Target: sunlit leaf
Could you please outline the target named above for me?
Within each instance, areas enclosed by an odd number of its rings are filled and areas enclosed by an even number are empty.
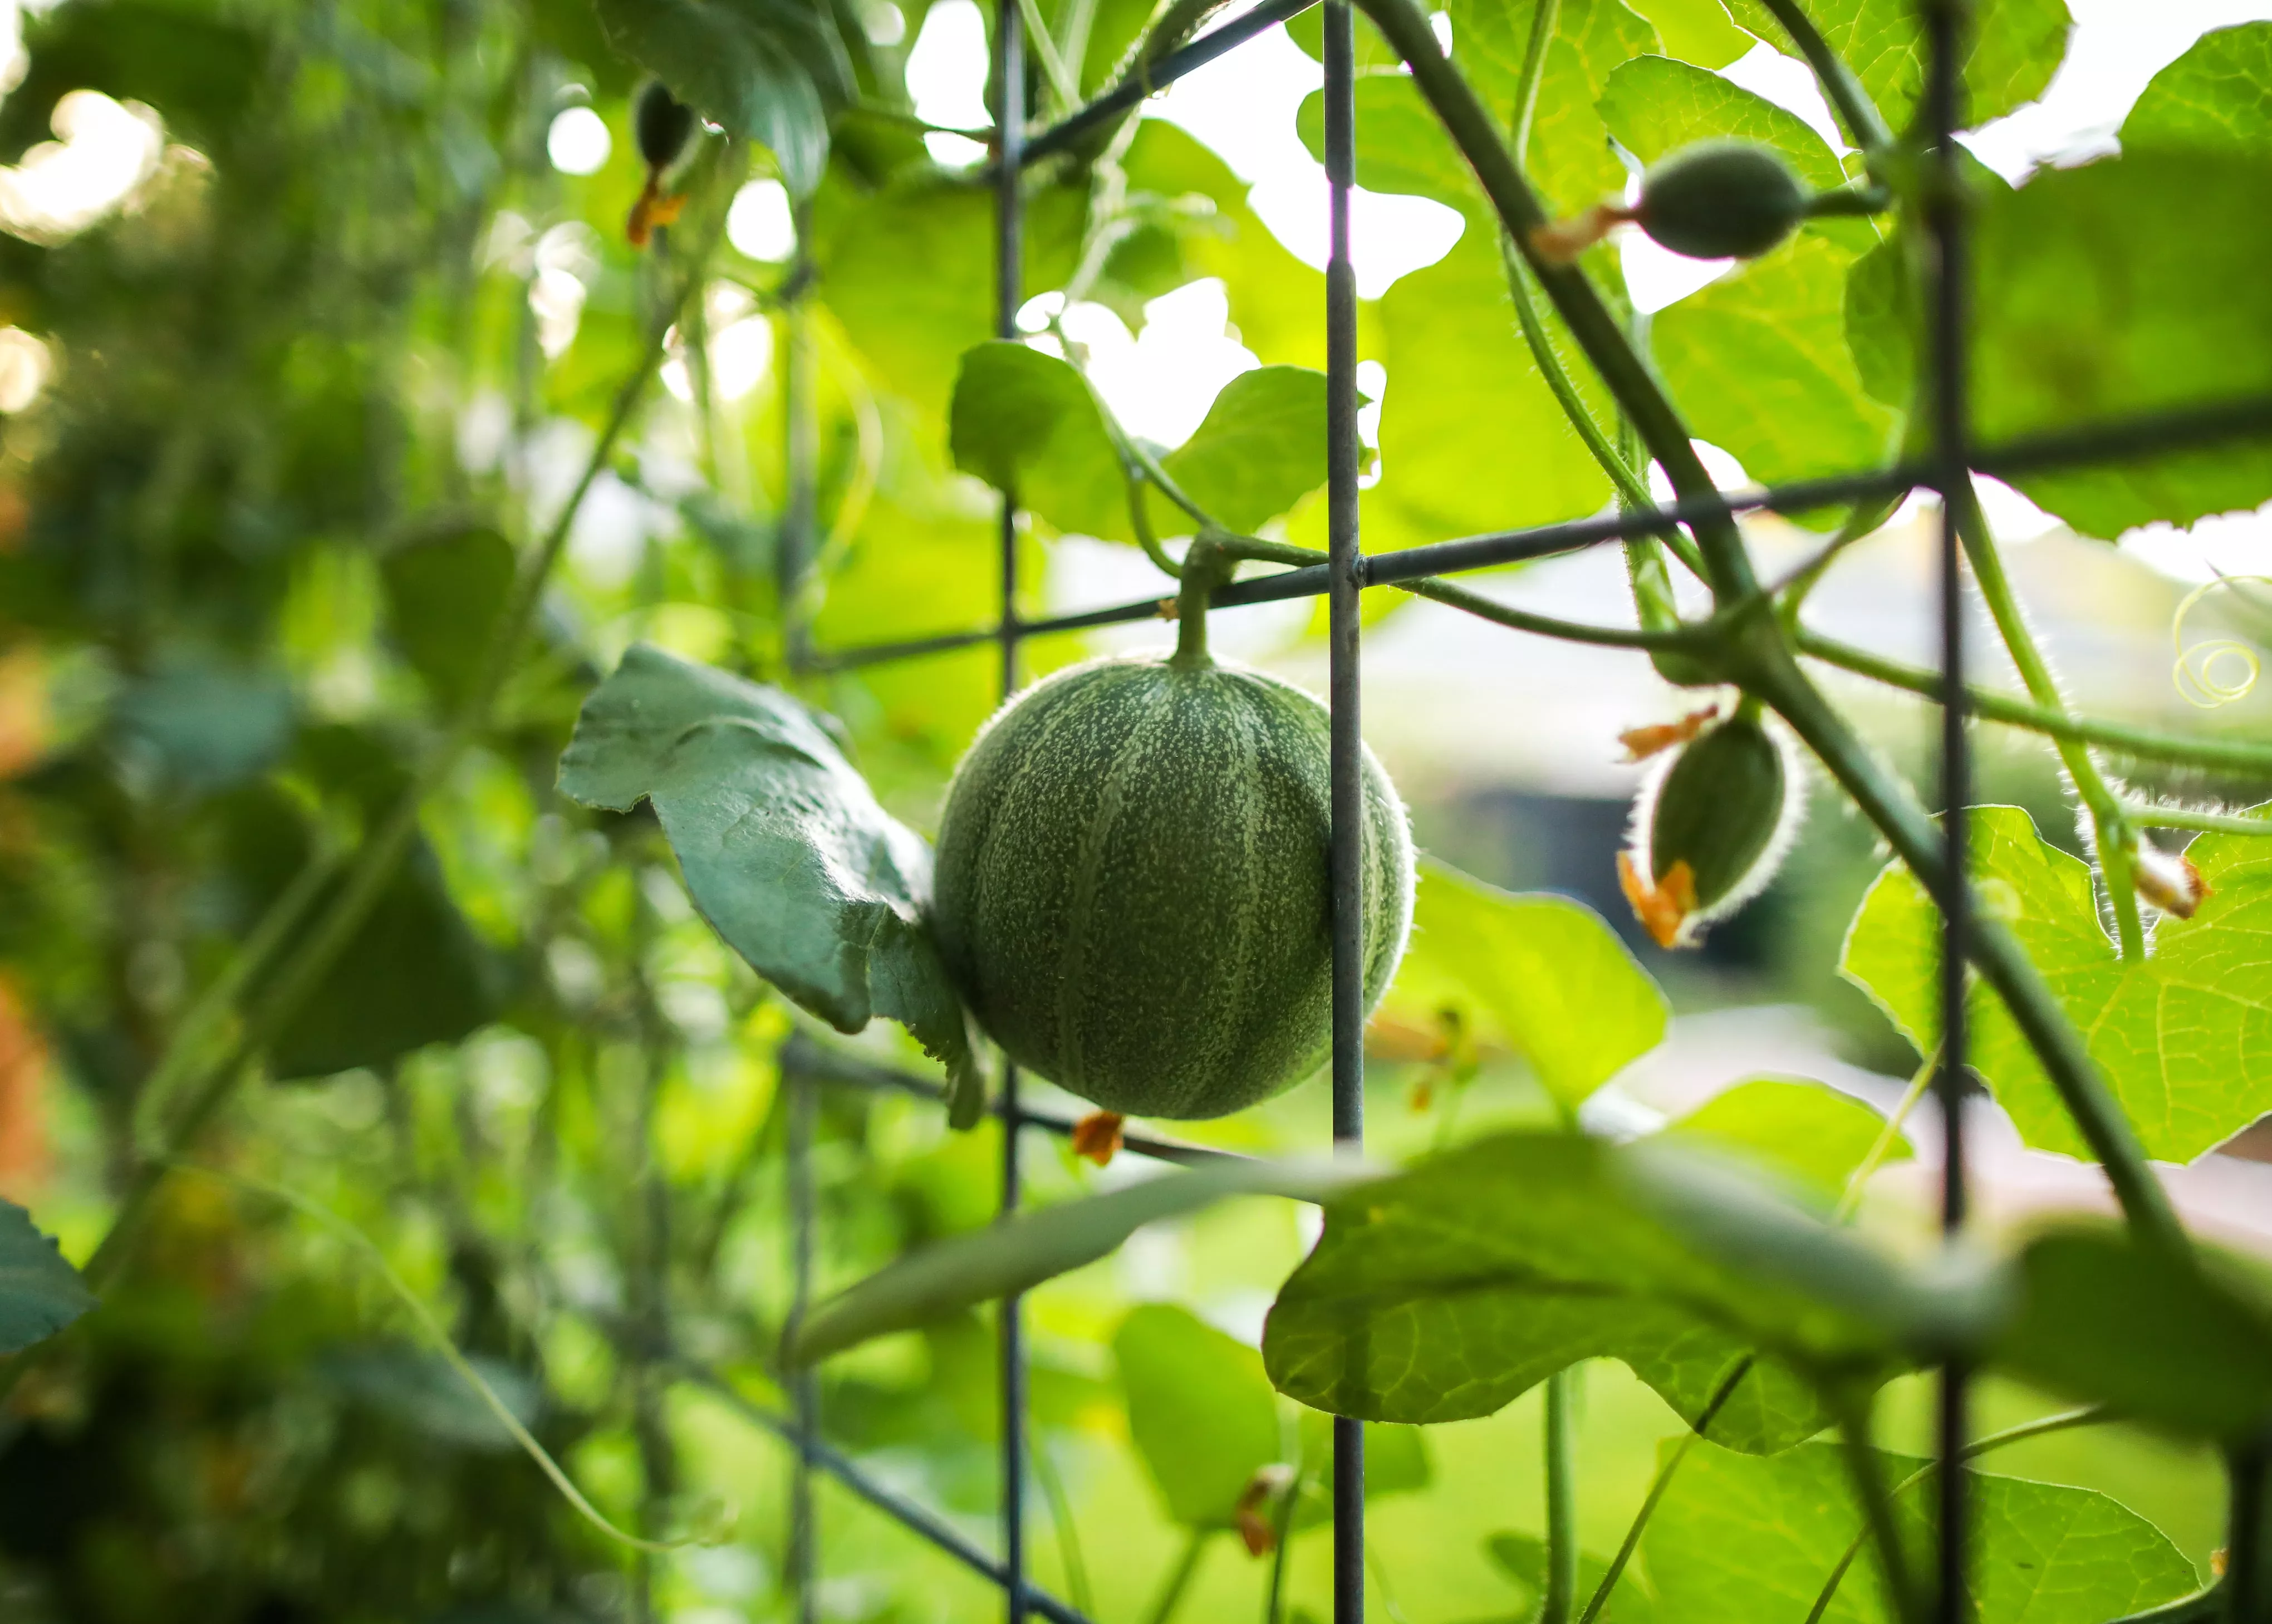
[[[1226,385],[1190,439],[1163,460],[1164,469],[1201,508],[1233,531],[1251,532],[1288,510],[1327,479],[1327,397],[1325,376],[1307,369],[1275,365],[1243,373]],[[1152,498],[1155,528],[1170,535],[1190,526],[1164,513],[1164,498]]]
[[[921,916],[929,898],[930,854],[920,837],[888,816],[811,713],[788,696],[637,643],[586,703],[560,768],[561,792],[584,804],[622,812],[649,800],[676,855],[694,903],[736,952],[796,1002],[847,1033],[878,1014],[901,1022],[947,1070],[966,1121],[980,1090],[960,1005]]]
[[[1883,1133],[1886,1120],[1867,1104],[1818,1082],[1768,1077],[1741,1082],[1667,1125],[1663,1134],[1741,1151],[1826,1197],[1837,1197]],[[1885,1156],[1886,1164],[1906,1160],[1912,1155],[1905,1141],[1896,1137]]]
[[[1615,68],[1633,57],[1659,49],[1655,30],[1618,0],[1562,0],[1542,78],[1525,167],[1551,210],[1568,213],[1623,191],[1626,171],[1611,149],[1596,104]],[[1452,22],[1454,60],[1464,70],[1504,129],[1511,120],[1537,0],[1454,0],[1448,9]]]
[[[1132,1311],[1114,1335],[1112,1347],[1127,1405],[1130,1433],[1174,1520],[1192,1529],[1231,1526],[1255,1473],[1283,1457],[1276,1398],[1256,1351],[1177,1306],[1149,1304]]]
[[[1629,0],[1629,6],[1658,31],[1666,55],[1708,69],[1719,69],[1744,56],[1754,45],[1752,37],[1731,23],[1722,0]]]
[[[1016,341],[998,341],[980,345],[965,355],[951,407],[951,445],[957,467],[983,478],[1060,530],[1113,540],[1133,540],[1127,513],[1128,483],[1101,408],[1086,381],[1068,363]]]
[[[2189,1162],[2272,1110],[2272,844],[2243,835],[2203,834],[2187,850],[2211,894],[2192,920],[2163,919],[2144,962],[2121,962],[2101,921],[2090,868],[2041,841],[2025,811],[1985,806],[1973,809],[1972,863],[1984,902],[2013,932],[2086,1042],[2149,1157]],[[1866,894],[1850,928],[1842,966],[1922,1051],[1938,1040],[1938,914],[1917,881],[1899,865],[1887,868]],[[1969,1063],[2033,1147],[2083,1157],[2089,1153],[2035,1056],[1995,993],[1976,984],[1969,1018]]]
[[[2156,149],[2227,153],[2261,158],[2272,155],[2272,22],[2254,21],[2205,32],[2179,59],[2158,72],[2132,108],[2120,128],[2119,138],[2126,153]]]
[[[2000,0],[1979,10],[1974,20],[1973,42],[1963,68],[1965,95],[1962,117],[1967,128],[1986,123],[2042,94],[2065,53],[2070,19],[2066,0]],[[1924,49],[1918,11],[1910,0],[1799,0],[1800,9],[1814,21],[1834,51],[1848,61],[1897,135],[1915,116],[1924,84]],[[1734,21],[1782,50],[1791,44],[1762,0],[1726,0]]]

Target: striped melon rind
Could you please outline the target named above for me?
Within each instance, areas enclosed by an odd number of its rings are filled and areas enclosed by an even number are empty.
[[[1011,700],[983,729],[955,773],[939,833],[933,903],[936,934],[948,967],[987,1034],[1016,1062],[1106,1110],[1177,1119],[1220,1116],[1266,1099],[1314,1073],[1329,1053],[1330,990],[1328,719],[1318,700],[1270,676],[1232,665],[1143,655],[1095,661],[1059,672]],[[1405,809],[1371,752],[1364,753],[1367,1012],[1386,991],[1409,930],[1415,874]]]

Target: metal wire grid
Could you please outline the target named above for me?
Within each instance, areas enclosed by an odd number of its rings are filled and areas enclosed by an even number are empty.
[[[2272,398],[2256,397],[1984,447],[1971,445],[1966,386],[1966,237],[1954,132],[1962,127],[1962,49],[1967,0],[1918,0],[1928,49],[1924,129],[1931,142],[1925,210],[1930,436],[1924,460],[1745,493],[1454,541],[1369,558],[1359,550],[1356,300],[1348,237],[1355,147],[1353,14],[1349,0],[1323,0],[1325,152],[1330,204],[1327,273],[1329,561],[1229,586],[1213,596],[1219,608],[1324,595],[1328,600],[1332,806],[1333,988],[1332,1134],[1337,1148],[1362,1147],[1364,1072],[1358,595],[1362,588],[1564,553],[1752,511],[1796,512],[1913,489],[1941,495],[1939,593],[1942,721],[1939,764],[1946,874],[1964,873],[1971,771],[1956,500],[1970,471],[2005,475],[2272,433]],[[809,1371],[793,1379],[789,1417],[756,1404],[706,1371],[687,1373],[794,1449],[788,1568],[801,1624],[817,1620],[818,1538],[812,1475],[820,1471],[1002,1590],[1008,1624],[1038,1614],[1056,1624],[1092,1624],[1080,1612],[1030,1582],[1026,1560],[1027,1373],[1020,1298],[1012,1297],[1000,1310],[1001,1555],[990,1556],[941,1516],[878,1480],[821,1439],[816,1381]],[[999,151],[988,174],[996,191],[997,335],[1013,340],[1022,298],[1023,171],[1162,87],[1321,1],[1269,0],[1172,53],[1041,134],[1024,134],[1024,33],[1020,0],[996,0],[994,78]],[[832,1053],[798,1035],[782,1046],[794,1323],[810,1304],[817,1231],[811,1154],[817,1089],[828,1086],[940,1093],[929,1081]],[[999,514],[1000,617],[993,626],[841,650],[796,648],[800,670],[833,672],[995,644],[1005,699],[1018,689],[1020,645],[1033,635],[1139,621],[1162,613],[1160,598],[1028,622],[1019,616],[1015,500],[1005,497]],[[1943,887],[1940,992],[1944,1039],[1934,1091],[1947,1127],[1940,1217],[1950,1237],[1966,1222],[1966,958],[1970,923],[1965,887]],[[1940,1372],[1937,1425],[1935,1620],[1951,1624],[1966,1615],[1968,1371],[1954,1362]],[[1363,1423],[1337,1418],[1334,1426],[1334,1624],[1361,1624],[1364,1612]],[[1003,1121],[999,1205],[1005,1215],[1020,1206],[1022,1131],[1071,1134],[1071,1120],[1020,1106],[1017,1068],[1005,1064],[993,1113]],[[1126,1151],[1176,1164],[1220,1159],[1229,1154],[1163,1138],[1130,1134]],[[784,581],[794,586],[805,561],[794,535],[782,546]]]

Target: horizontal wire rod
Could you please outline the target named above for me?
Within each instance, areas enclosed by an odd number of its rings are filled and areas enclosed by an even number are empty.
[[[1065,149],[1086,133],[1145,100],[1151,94],[1269,29],[1310,9],[1319,0],[1267,0],[1250,12],[1167,55],[1146,71],[1140,68],[1055,125],[1026,143],[1021,156],[1025,167]]]
[[[930,1101],[944,1101],[942,1086],[909,1072],[833,1052],[799,1032],[787,1040],[780,1055],[782,1067],[818,1081],[863,1089],[905,1093]],[[1121,1149],[1152,1159],[1185,1165],[1253,1159],[1242,1155],[1185,1141],[1135,1133],[1123,1133]],[[1077,1126],[1070,1118],[1020,1108],[1015,1114],[1018,1124],[1070,1140]],[[998,1102],[994,1114],[1001,1114]]]
[[[1931,484],[1934,472],[1923,464],[1901,464],[1886,469],[1798,482],[1769,490],[1678,501],[1659,507],[1464,538],[1360,558],[1359,576],[1364,586],[1378,586],[1551,557],[1749,512],[1802,512]],[[1975,470],[1994,475],[2043,472],[2126,454],[2140,455],[2272,433],[2272,396],[2255,397],[2027,438],[1977,451],[1969,459]],[[803,670],[831,672],[947,653],[993,641],[998,633],[992,627],[813,653]],[[1216,592],[1212,603],[1224,608],[1321,595],[1328,587],[1328,570],[1321,565],[1236,583]],[[1175,600],[1156,597],[1022,624],[1025,636],[1090,629],[1162,617]]]
[[[747,1398],[716,1373],[699,1366],[682,1361],[679,1367],[692,1381],[721,1400],[738,1415],[776,1435],[793,1448],[804,1448],[809,1460],[882,1513],[912,1530],[1000,1588],[1007,1585],[1005,1569],[933,1511],[882,1485],[840,1451],[817,1441],[803,1445],[793,1420]],[[1056,1624],[1092,1624],[1085,1614],[1028,1582],[1023,1587],[1028,1607]]]

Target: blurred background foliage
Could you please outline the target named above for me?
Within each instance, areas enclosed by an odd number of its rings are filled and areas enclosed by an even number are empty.
[[[376,1240],[507,1401],[609,1515],[658,1539],[729,1531],[669,1556],[633,1556],[581,1523],[430,1346],[354,1246],[240,1184],[176,1178],[125,1278],[13,1396],[0,1449],[0,1615],[26,1624],[781,1618],[786,1450],[689,1372],[778,1408],[770,1352],[788,1303],[780,1044],[800,1023],[694,916],[650,814],[590,815],[554,794],[554,769],[582,693],[636,636],[769,680],[789,677],[778,567],[787,537],[815,563],[800,597],[820,648],[981,626],[998,609],[991,498],[947,466],[944,413],[957,356],[990,330],[990,200],[968,172],[941,168],[908,119],[900,75],[927,0],[869,7],[854,24],[859,94],[815,193],[793,203],[766,152],[707,135],[676,176],[689,213],[641,251],[623,228],[644,180],[629,128],[635,80],[586,0],[81,0],[31,15],[0,127],[0,1184],[80,1258],[101,1233],[145,1125],[175,1107],[158,1063],[245,938],[295,885],[325,887],[465,701],[519,556],[554,522],[680,279],[699,279],[668,341],[661,388],[597,471],[529,648],[377,909],[201,1155],[327,1206]],[[1255,1468],[1317,1456],[1251,1351],[1263,1306],[1310,1237],[1287,1205],[1250,1201],[1154,1233],[1035,1299],[1035,1557],[1045,1582],[1107,1621],[1136,1619],[1182,1560],[1198,1563],[1188,1617],[1254,1616],[1270,1569],[1238,1538],[1239,1497]],[[1380,1441],[1373,1574],[1386,1617],[1481,1622],[1527,1615],[1540,1523],[1535,1397],[1493,1418]],[[1094,297],[1137,326],[1147,300],[1215,277],[1242,341],[1264,363],[1318,363],[1322,281],[1265,230],[1226,164],[1182,129],[1147,122],[1124,164],[1150,213],[1113,251]],[[984,1538],[997,1493],[992,1331],[967,1317],[829,1366],[821,1401],[831,1440]],[[994,1129],[950,1136],[928,1101],[846,1086],[822,1093],[816,1156],[825,1286],[993,1215]],[[1822,816],[1773,894],[1670,981],[1680,1006],[1812,1004],[1860,1065],[1905,1073],[1912,1058],[1831,970],[1836,938],[1879,858],[1857,825]],[[798,683],[836,716],[886,803],[927,828],[948,769],[995,700],[995,654],[983,648]],[[1416,811],[1423,842],[1490,879],[1590,896],[1609,914],[1621,803],[1485,777],[1428,785]],[[877,1620],[985,1617],[989,1589],[839,1490],[823,1487],[824,1617]],[[1504,1056],[1456,1074],[1386,1043],[1373,1085],[1384,1154],[1542,1113],[1537,1089]],[[2012,1464],[2118,1492],[2204,1558],[2216,1497],[2203,1460],[2095,1433],[2031,1445]],[[1599,1368],[1585,1411],[1588,1541],[1611,1545],[1676,1418],[1618,1367]],[[1065,280],[1087,205],[1078,173],[1032,199],[1028,286]],[[1326,1103],[1313,1089],[1209,1130],[1216,1141],[1263,1149],[1321,1141]],[[1078,73],[1090,93],[1111,77],[1145,18],[1128,0],[1099,0]],[[2019,755],[1991,764],[1999,790],[2066,834],[2049,765]],[[1299,1514],[1288,1571],[1294,1618],[1319,1616],[1326,1550]],[[1051,1154],[1033,1170],[1036,1200],[1121,1178]],[[810,407],[811,487],[793,476],[788,406]],[[1029,645],[1029,670],[1066,662],[1088,646],[1061,637]],[[2038,1407],[1997,1394],[1987,1425]],[[867,1057],[909,1059],[879,1026]]]

